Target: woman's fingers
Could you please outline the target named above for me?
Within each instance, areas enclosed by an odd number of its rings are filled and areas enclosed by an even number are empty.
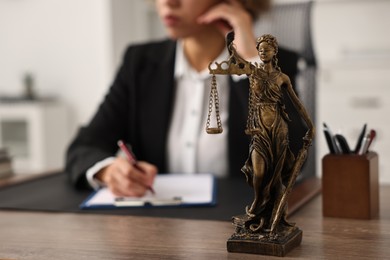
[[[223,35],[226,35],[229,31],[234,30],[235,32],[235,38],[234,42],[236,47],[237,52],[245,59],[249,59],[257,56],[257,51],[255,47],[255,37],[253,31],[253,21],[251,16],[243,7],[237,0],[229,0],[231,1],[224,2],[215,6],[198,18],[198,23],[209,24],[213,24],[220,30]]]
[[[149,188],[153,185],[154,179],[157,174],[157,168],[153,165],[149,163],[145,162],[140,162],[137,166],[131,164],[126,160],[122,158],[117,158],[111,165],[105,168],[103,174],[101,174],[100,178],[116,196],[141,196],[145,194]]]

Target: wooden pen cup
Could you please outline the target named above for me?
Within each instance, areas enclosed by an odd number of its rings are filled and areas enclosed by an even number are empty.
[[[341,155],[329,154],[324,156],[322,160],[322,180],[323,216],[330,217],[350,218],[361,219],[369,219],[376,218],[379,213],[379,202],[378,157],[377,153],[370,152],[364,155]]]

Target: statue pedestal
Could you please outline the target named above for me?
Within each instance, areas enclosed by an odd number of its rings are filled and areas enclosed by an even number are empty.
[[[290,251],[301,244],[302,238],[302,231],[298,227],[290,226],[279,229],[276,233],[276,237],[270,237],[270,234],[265,232],[254,232],[243,225],[244,219],[247,217],[243,216],[241,217],[233,217],[233,223],[236,227],[236,232],[227,240],[227,248],[228,252],[245,253],[278,256],[285,256]]]

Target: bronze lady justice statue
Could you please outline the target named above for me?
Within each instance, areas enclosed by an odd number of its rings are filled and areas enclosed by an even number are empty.
[[[276,38],[268,34],[258,37],[256,45],[262,64],[252,64],[241,58],[237,53],[233,44],[234,32],[227,36],[227,45],[230,55],[229,60],[219,63],[215,62],[216,68],[212,69],[210,64],[209,69],[214,78],[214,74],[246,74],[250,79],[248,120],[245,132],[251,136],[251,140],[248,159],[242,169],[248,183],[254,190],[254,199],[251,205],[246,207],[246,215],[234,217],[233,222],[236,226],[236,231],[230,240],[243,240],[276,241],[288,237],[298,229],[287,222],[285,218],[287,209],[287,199],[302,165],[306,158],[307,150],[314,136],[314,126],[306,110],[296,95],[291,84],[289,77],[281,71],[277,63],[278,44]],[[288,125],[289,117],[284,108],[282,88],[286,88],[289,97],[308,127],[308,131],[303,138],[303,146],[297,156],[290,151],[288,137]],[[213,81],[210,99],[210,105],[212,98],[216,99],[216,111],[218,120],[218,104],[215,80]],[[230,250],[228,240],[228,250],[240,252],[233,242]],[[218,129],[207,129],[211,133],[216,133],[222,131],[220,124]]]

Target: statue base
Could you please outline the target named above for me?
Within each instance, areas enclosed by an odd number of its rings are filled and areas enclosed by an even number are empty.
[[[302,231],[297,227],[290,225],[278,229],[274,236],[271,236],[269,232],[265,232],[257,231],[255,232],[244,226],[248,216],[243,216],[233,217],[233,223],[236,227],[236,231],[227,241],[227,252],[246,253],[276,256],[284,256],[293,249],[301,244],[302,238]]]

